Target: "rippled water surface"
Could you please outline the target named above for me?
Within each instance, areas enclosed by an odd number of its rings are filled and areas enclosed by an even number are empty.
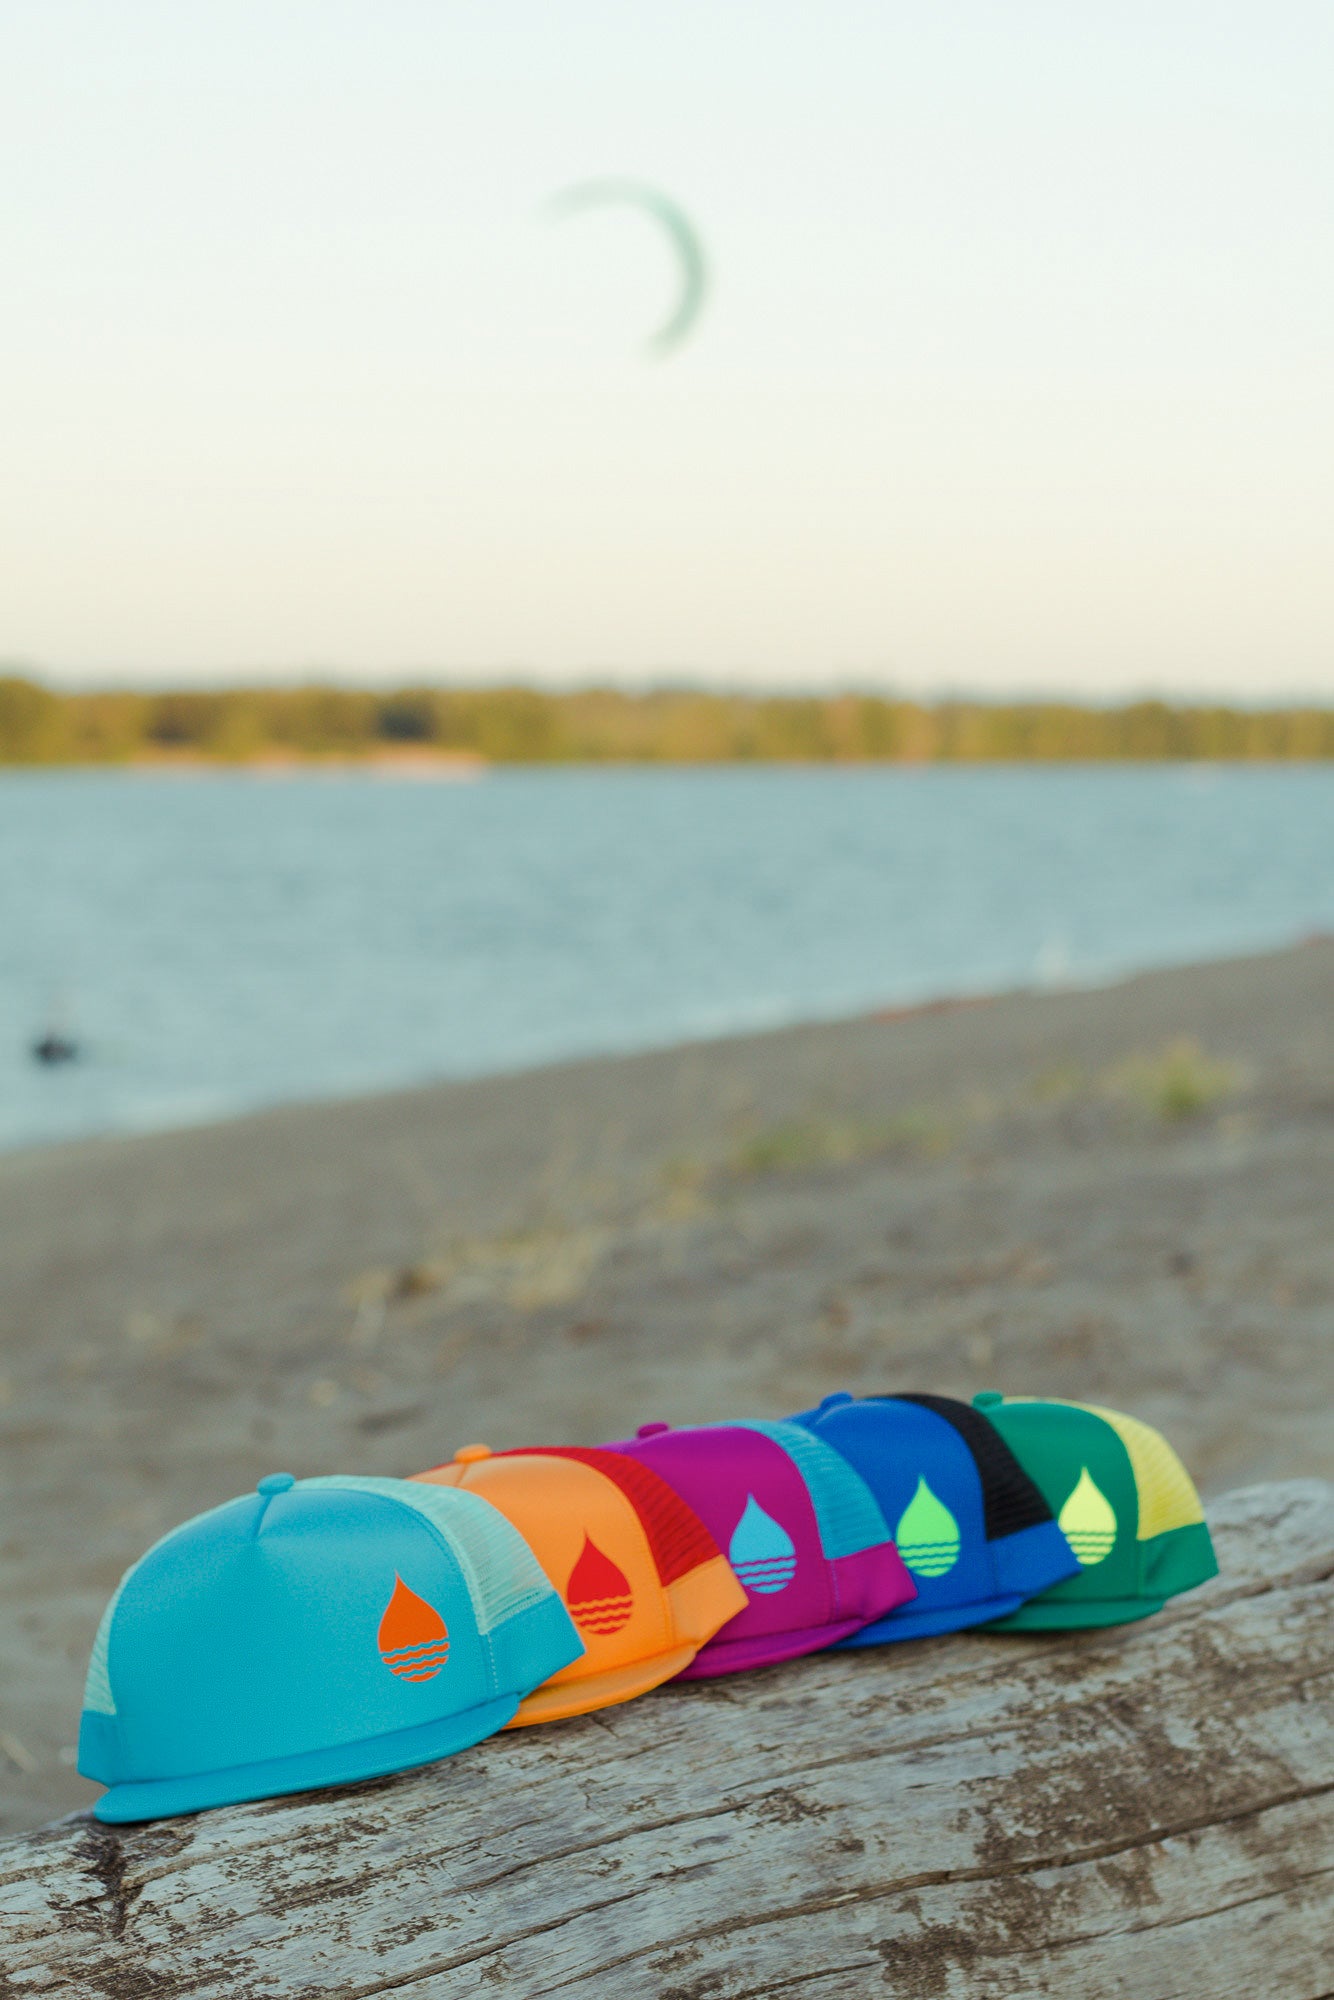
[[[278,1101],[332,1095],[847,1013],[947,993],[1104,978],[1131,969],[1273,945],[1334,925],[1334,772],[1329,769],[1099,769],[508,771],[471,783],[403,783],[362,776],[269,778],[85,773],[0,774],[0,1145],[203,1120]],[[28,1044],[54,1019],[80,1040],[83,1061],[48,1071],[30,1061]]]

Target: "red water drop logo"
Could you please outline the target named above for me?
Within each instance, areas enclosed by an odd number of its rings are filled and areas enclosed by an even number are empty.
[[[583,1632],[602,1637],[618,1632],[629,1620],[633,1608],[630,1583],[618,1566],[585,1535],[582,1551],[572,1570],[566,1589],[566,1601],[576,1626]]]
[[[396,1573],[394,1589],[380,1622],[377,1642],[383,1661],[398,1678],[409,1681],[431,1680],[441,1671],[446,1661],[449,1647],[447,1628],[441,1615],[431,1604],[411,1590]]]

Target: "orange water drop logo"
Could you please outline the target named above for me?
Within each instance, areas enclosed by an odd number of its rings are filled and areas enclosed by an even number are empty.
[[[582,1550],[571,1573],[566,1589],[566,1601],[575,1623],[581,1632],[601,1637],[609,1636],[620,1630],[630,1619],[633,1599],[629,1581],[619,1567],[586,1536]]]
[[[445,1665],[449,1648],[447,1629],[443,1618],[431,1604],[411,1590],[396,1573],[394,1589],[381,1619],[377,1642],[383,1661],[396,1676],[407,1681],[426,1681],[435,1678]]]

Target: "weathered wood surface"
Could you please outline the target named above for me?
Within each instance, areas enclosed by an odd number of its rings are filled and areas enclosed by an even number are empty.
[[[506,1735],[443,1765],[370,1785],[117,1832],[77,1817],[0,1848],[0,1996],[98,1996],[98,2000],[250,2000],[250,1996],[569,1996],[569,2000],[733,2000],[781,1993],[1071,2000],[1316,2000],[1334,1989],[1334,1488],[1301,1481],[1235,1493],[1213,1510],[1222,1576],[1143,1625],[1043,1640],[962,1636],[844,1657],[825,1656],[731,1681],[669,1689],[589,1719]]]

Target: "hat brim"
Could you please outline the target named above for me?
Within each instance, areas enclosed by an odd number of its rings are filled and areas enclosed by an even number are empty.
[[[678,1676],[694,1658],[699,1648],[692,1644],[594,1674],[542,1685],[522,1701],[515,1716],[504,1726],[511,1729],[572,1717],[624,1703]]]
[[[350,1784],[426,1764],[473,1746],[506,1726],[519,1705],[518,1695],[506,1695],[440,1720],[353,1743],[279,1759],[176,1778],[126,1782],[111,1787],[93,1806],[93,1818],[111,1824],[149,1820],[328,1787]]]
[[[910,1604],[855,1631],[838,1644],[842,1651],[941,1635],[987,1623],[1010,1614],[1025,1602],[1023,1593],[1014,1593],[977,1602],[917,1610]]]
[[[995,1632],[1056,1631],[1108,1627],[1136,1621],[1152,1615],[1163,1607],[1166,1598],[1139,1598],[1060,1604],[1032,1600],[1023,1604],[1016,1613],[989,1624],[986,1630]]]
[[[718,1638],[703,1646],[678,1677],[683,1680],[711,1678],[763,1667],[828,1649],[859,1629],[861,1621],[845,1620],[822,1627],[799,1629],[732,1640]]]

